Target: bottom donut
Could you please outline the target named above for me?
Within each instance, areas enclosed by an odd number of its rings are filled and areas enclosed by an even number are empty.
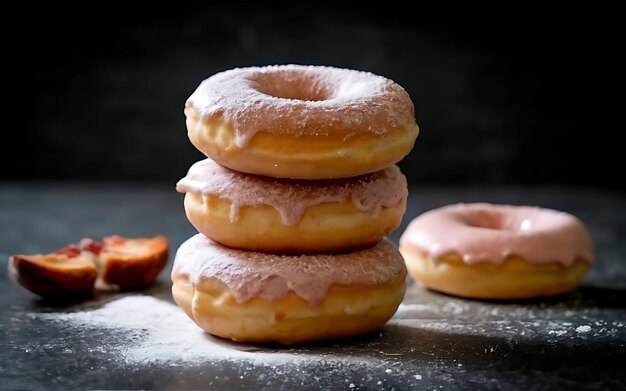
[[[181,245],[177,252],[172,275],[174,300],[196,324],[210,334],[243,342],[278,342],[284,344],[292,344],[349,337],[365,334],[381,328],[395,313],[405,293],[406,267],[396,247],[386,239],[371,248],[344,254],[326,255],[276,255],[231,249],[198,234]]]

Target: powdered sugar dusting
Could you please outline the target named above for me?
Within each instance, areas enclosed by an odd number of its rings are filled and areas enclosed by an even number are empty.
[[[374,285],[391,282],[406,272],[404,262],[396,247],[387,238],[371,248],[345,254],[327,255],[277,255],[231,249],[224,247],[202,235],[198,234],[183,243],[177,251],[172,275],[187,275],[192,283],[196,283],[203,278],[215,278],[228,286],[236,300],[241,303],[256,297],[271,300],[282,297],[291,292],[312,303],[320,303],[331,285],[351,285],[355,284]]]
[[[310,181],[278,179],[248,174],[243,174],[219,165],[210,159],[205,159],[191,166],[186,177],[180,180],[177,185],[177,190],[181,192],[194,192],[229,200],[231,204],[231,220],[237,220],[239,207],[246,206],[270,205],[278,211],[284,224],[295,225],[301,220],[306,208],[324,203],[352,201],[359,210],[377,217],[383,207],[394,207],[401,203],[406,203],[408,191],[406,178],[396,165],[377,172],[352,178]]]
[[[242,147],[259,131],[300,136],[314,135],[323,136],[342,134],[346,140],[364,133],[381,135],[394,128],[410,125],[414,120],[414,107],[408,94],[403,88],[391,80],[366,72],[322,66],[282,65],[277,66],[238,68],[218,73],[203,81],[186,102],[186,107],[191,108],[205,120],[220,120],[228,123],[235,129],[237,146]]]
[[[36,316],[47,320],[69,324],[76,327],[123,331],[127,336],[129,342],[115,347],[126,361],[134,363],[167,362],[171,364],[178,362],[191,362],[196,363],[204,361],[227,360],[244,360],[261,364],[266,363],[283,363],[295,360],[292,354],[270,353],[254,350],[247,351],[245,346],[233,344],[211,337],[198,328],[185,314],[180,308],[173,304],[148,296],[128,296],[108,303],[100,308],[86,311],[66,313],[51,313],[37,314]]]

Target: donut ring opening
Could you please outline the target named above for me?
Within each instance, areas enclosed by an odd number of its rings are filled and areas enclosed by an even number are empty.
[[[517,230],[519,227],[512,226],[509,221],[506,220],[502,214],[494,211],[483,211],[482,213],[470,214],[459,219],[462,223],[471,227],[496,230]]]
[[[268,96],[281,99],[299,100],[312,102],[328,100],[332,98],[332,90],[331,86],[313,75],[297,71],[285,72],[269,71],[264,73],[253,75],[250,79],[252,88]]]

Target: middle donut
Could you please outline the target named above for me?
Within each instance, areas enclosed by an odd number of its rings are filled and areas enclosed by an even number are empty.
[[[221,166],[208,158],[191,165],[187,175],[177,183],[177,192],[186,193],[184,204],[187,217],[199,232],[226,246],[246,250],[280,253],[329,253],[368,247],[376,243],[399,226],[405,211],[408,192],[406,178],[395,165],[373,173],[351,178],[328,180],[286,180],[241,173]]]

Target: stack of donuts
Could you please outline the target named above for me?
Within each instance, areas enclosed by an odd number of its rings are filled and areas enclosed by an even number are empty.
[[[408,191],[406,179],[395,164],[411,150],[419,131],[415,122],[413,105],[406,91],[391,80],[365,72],[318,66],[285,65],[234,69],[217,74],[203,81],[185,104],[186,123],[190,140],[207,158],[192,165],[187,174],[177,185],[177,190],[186,194],[184,204],[187,217],[199,232],[178,248],[172,273],[174,299],[195,323],[210,334],[239,341],[293,343],[349,337],[374,331],[382,326],[395,312],[405,293],[406,268],[398,249],[384,237],[398,227],[405,212]]]

